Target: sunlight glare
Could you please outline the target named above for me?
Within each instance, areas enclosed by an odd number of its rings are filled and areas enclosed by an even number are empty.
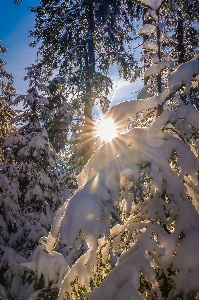
[[[114,123],[112,119],[104,119],[97,125],[96,129],[97,133],[95,134],[102,139],[104,141],[109,141],[116,137],[117,133],[116,129],[116,125]]]

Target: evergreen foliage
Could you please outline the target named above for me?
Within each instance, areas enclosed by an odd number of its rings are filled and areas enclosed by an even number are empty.
[[[1,232],[0,255],[1,258],[0,271],[5,290],[9,299],[27,299],[27,293],[33,290],[33,287],[26,281],[31,275],[27,273],[21,265],[21,263],[26,261],[38,244],[40,237],[46,236],[50,228],[55,211],[62,201],[62,195],[55,163],[56,159],[56,155],[49,142],[47,131],[39,124],[39,116],[46,113],[45,103],[49,100],[41,94],[38,89],[45,86],[38,84],[39,80],[37,70],[33,67],[28,68],[28,76],[30,80],[34,80],[35,87],[30,89],[27,95],[23,96],[18,96],[14,102],[15,104],[22,100],[24,105],[24,111],[13,120],[19,124],[19,122],[26,123],[16,131],[11,132],[5,140],[2,148],[4,151],[4,160],[1,164],[0,171],[0,185],[1,189],[0,200],[0,222]]]

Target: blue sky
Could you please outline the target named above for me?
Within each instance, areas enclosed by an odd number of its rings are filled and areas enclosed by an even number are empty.
[[[14,85],[17,90],[17,94],[25,94],[27,90],[28,86],[28,82],[23,80],[23,79],[26,74],[25,68],[35,61],[37,57],[35,48],[29,47],[29,45],[32,40],[29,36],[29,30],[33,29],[34,25],[34,14],[30,12],[28,8],[31,6],[35,6],[39,4],[39,0],[22,0],[19,5],[15,5],[13,0],[0,0],[0,39],[5,47],[8,48],[7,54],[0,54],[1,59],[7,62],[5,69],[14,76]],[[125,82],[121,79],[118,81],[119,76],[114,72],[113,74],[114,89],[110,96],[112,98],[113,104],[129,99],[135,98],[134,92],[138,91],[141,87],[141,81],[131,84]]]
[[[26,74],[25,68],[35,61],[36,57],[36,49],[29,47],[31,40],[28,36],[29,36],[29,30],[34,27],[34,14],[29,11],[27,7],[39,5],[39,0],[23,0],[19,5],[15,5],[13,0],[0,0],[0,39],[5,47],[8,48],[7,54],[1,54],[0,58],[7,63],[5,70],[12,74],[14,78],[14,85],[17,90],[18,94],[25,94],[28,87],[28,82],[24,81],[23,79]]]

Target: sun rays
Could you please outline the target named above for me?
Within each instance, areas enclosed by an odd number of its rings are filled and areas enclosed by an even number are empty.
[[[106,141],[104,142],[110,141],[117,136],[117,130],[116,125],[115,125],[113,120],[111,119],[104,119],[98,123],[96,127],[96,136],[100,138],[101,140]]]

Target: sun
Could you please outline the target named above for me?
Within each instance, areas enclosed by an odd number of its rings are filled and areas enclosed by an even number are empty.
[[[102,140],[106,142],[111,140],[117,136],[117,133],[116,126],[113,121],[112,119],[103,119],[96,127],[96,136],[97,136]]]

